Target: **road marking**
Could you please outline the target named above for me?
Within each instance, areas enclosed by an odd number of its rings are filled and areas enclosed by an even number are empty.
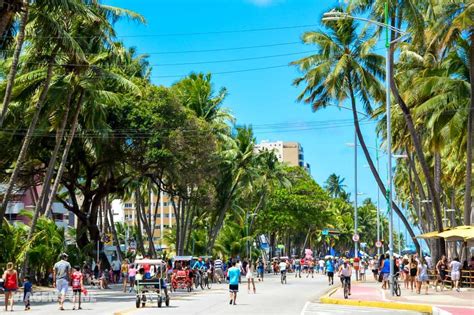
[[[303,315],[305,315],[306,311],[306,310],[311,303],[310,302],[306,302],[300,314]]]

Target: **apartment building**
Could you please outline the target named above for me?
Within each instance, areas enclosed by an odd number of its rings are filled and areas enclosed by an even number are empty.
[[[299,166],[305,169],[310,174],[310,165],[304,161],[304,152],[303,148],[301,144],[297,142],[289,142],[279,141],[271,142],[267,140],[263,140],[255,146],[255,151],[262,151],[264,150],[273,151],[280,162],[285,163],[291,166]]]
[[[23,223],[26,224],[30,223],[28,216],[22,215],[25,211],[33,213],[42,188],[41,185],[24,189],[15,189],[7,206],[5,216],[8,221],[13,224]],[[52,216],[57,226],[65,228],[69,226],[74,226],[75,219],[73,214],[70,214],[61,202],[53,202],[52,207]],[[0,202],[3,197],[6,189],[6,184],[0,184]]]
[[[166,242],[161,242],[163,236],[172,229],[176,221],[171,199],[168,194],[161,192],[160,196],[152,193],[151,200],[152,200],[151,205],[147,204],[145,207],[145,212],[147,220],[150,220],[150,216],[153,218],[156,209],[156,216],[154,222],[154,240],[156,244],[163,244]],[[115,207],[114,214],[114,222],[124,222],[126,225],[131,226],[136,225],[137,220],[136,213],[136,206],[134,198],[124,201],[123,200],[120,207]],[[151,206],[151,212],[149,211]]]

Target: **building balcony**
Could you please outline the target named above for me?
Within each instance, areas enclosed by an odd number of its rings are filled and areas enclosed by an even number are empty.
[[[54,202],[52,205],[52,213],[57,214],[66,214],[67,212],[67,210],[62,203],[58,202]]]
[[[9,214],[19,214],[21,210],[22,210],[26,207],[25,206],[23,202],[9,202],[7,206],[6,212],[7,216]]]

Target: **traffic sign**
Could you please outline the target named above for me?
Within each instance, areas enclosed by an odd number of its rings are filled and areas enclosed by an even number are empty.
[[[355,242],[359,241],[359,235],[358,234],[354,234],[352,238],[353,241]]]
[[[382,242],[381,241],[377,241],[376,243],[376,247],[378,248],[382,247]]]

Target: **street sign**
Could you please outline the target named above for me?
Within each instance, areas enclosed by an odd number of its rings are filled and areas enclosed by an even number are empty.
[[[352,238],[352,239],[354,242],[358,242],[359,240],[359,235],[358,234],[354,234]]]
[[[322,235],[326,236],[327,235],[329,234],[329,230],[327,229],[323,229],[322,231]]]
[[[376,247],[378,248],[382,247],[382,242],[378,241],[376,243]]]

